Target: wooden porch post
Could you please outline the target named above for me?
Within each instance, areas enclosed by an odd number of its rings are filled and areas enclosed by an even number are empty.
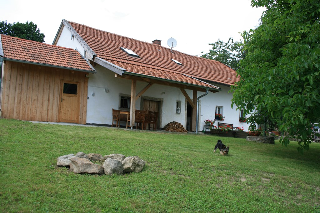
[[[132,80],[131,87],[131,94],[130,111],[130,124],[132,130],[135,123],[135,110],[136,94],[136,80]]]
[[[191,131],[196,131],[196,119],[197,115],[196,117],[197,111],[197,91],[195,90],[193,90],[193,103],[194,105],[192,113],[192,126]]]

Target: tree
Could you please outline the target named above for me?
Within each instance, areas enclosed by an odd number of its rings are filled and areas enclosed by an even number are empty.
[[[239,61],[243,58],[242,49],[243,43],[241,42],[234,42],[232,38],[229,38],[228,42],[224,43],[223,41],[219,40],[217,42],[209,44],[210,46],[211,44],[212,48],[208,53],[201,55],[201,57],[218,61],[236,70],[238,69],[238,65]]]
[[[312,139],[312,124],[319,122],[320,118],[320,9],[319,0],[252,0],[252,6],[261,7],[265,7],[266,9],[261,18],[261,23],[258,28],[243,33],[244,43],[244,49],[246,56],[240,63],[240,67],[237,72],[241,77],[240,81],[233,88],[234,93],[232,103],[239,108],[244,109],[246,113],[258,112],[248,119],[253,122],[260,117],[267,117],[275,123],[282,132],[286,132],[289,135],[281,140],[285,146],[289,143],[288,137],[292,137],[298,139],[300,145],[298,149],[301,151],[309,148],[309,144]]]
[[[46,36],[42,33],[40,33],[40,31],[37,27],[37,25],[32,22],[20,23],[19,22],[11,24],[6,22],[7,21],[3,21],[1,22],[0,23],[0,34],[4,34],[12,36],[30,40],[41,42],[44,42],[44,37]]]

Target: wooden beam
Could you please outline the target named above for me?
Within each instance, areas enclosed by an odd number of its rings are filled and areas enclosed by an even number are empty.
[[[149,83],[157,84],[162,85],[170,86],[175,87],[186,89],[195,90],[203,92],[206,92],[206,88],[189,85],[188,85],[181,83],[178,82],[176,83],[164,80],[159,80],[152,78],[148,78],[137,76],[135,76],[124,74],[122,76],[118,75],[116,77],[133,80],[142,81]],[[210,90],[210,91],[215,92],[215,91]]]
[[[136,80],[132,80],[131,87],[131,95],[130,112],[130,124],[132,130],[135,123],[135,111],[136,95]]]
[[[154,84],[152,83],[150,83],[140,91],[136,96],[135,102],[136,101],[137,101],[138,98],[145,92]]]
[[[181,91],[187,100],[189,104],[190,104],[192,108],[195,108],[195,106],[193,102],[189,96],[183,88],[180,88]]]
[[[197,106],[197,91],[195,90],[193,90],[193,103],[194,105],[192,113],[192,131],[196,131],[196,122]]]

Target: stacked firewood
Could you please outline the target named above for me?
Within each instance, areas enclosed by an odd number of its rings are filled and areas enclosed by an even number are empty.
[[[181,123],[174,121],[172,122],[171,122],[166,125],[165,125],[164,129],[167,131],[174,132],[187,132],[187,131],[183,126]]]

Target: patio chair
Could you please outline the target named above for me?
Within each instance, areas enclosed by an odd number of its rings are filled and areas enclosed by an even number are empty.
[[[120,125],[120,110],[118,110],[112,109],[112,128],[114,124],[115,121],[116,123],[116,127],[119,127]]]
[[[149,111],[148,112],[146,117],[146,121],[145,121],[148,125],[149,123],[149,130],[151,127],[152,124],[152,130],[156,130],[157,129],[158,113],[159,112]]]
[[[136,128],[140,127],[143,131],[145,121],[146,113],[146,111],[142,110],[136,110],[135,113],[135,118]]]

